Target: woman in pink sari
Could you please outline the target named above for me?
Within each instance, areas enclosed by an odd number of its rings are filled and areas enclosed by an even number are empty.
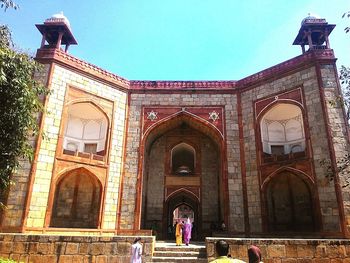
[[[191,238],[192,225],[189,218],[187,218],[187,222],[184,224],[183,231],[184,237],[184,241],[186,245],[187,246],[188,246]]]

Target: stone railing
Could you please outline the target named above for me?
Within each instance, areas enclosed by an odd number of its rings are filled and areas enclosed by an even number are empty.
[[[216,241],[222,239],[228,242],[230,246],[230,253],[232,257],[243,260],[248,262],[247,251],[250,245],[255,245],[260,248],[263,262],[324,262],[330,263],[331,262],[350,262],[350,240],[342,239],[262,239],[228,238],[210,238],[206,238],[206,246],[208,258],[209,261],[215,258],[215,245]]]
[[[43,235],[7,234],[0,234],[0,258],[10,258],[18,262],[30,263],[71,262],[129,262],[130,258],[131,246],[136,236],[116,236],[112,237],[90,236],[65,236]],[[142,236],[143,252],[143,262],[151,262],[155,241],[155,237],[151,236]]]

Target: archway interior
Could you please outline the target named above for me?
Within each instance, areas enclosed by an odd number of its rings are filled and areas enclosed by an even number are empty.
[[[195,212],[195,225],[202,230],[203,235],[209,235],[211,222],[220,222],[223,218],[223,207],[225,203],[223,195],[222,185],[221,158],[220,144],[218,144],[218,136],[205,125],[197,122],[185,115],[181,115],[174,118],[166,122],[155,129],[149,134],[145,142],[144,156],[142,192],[141,227],[145,229],[156,227],[158,233],[162,233],[161,237],[166,238],[168,225],[172,223],[172,214],[176,207],[184,203],[179,201],[169,207],[169,197],[180,191],[184,191],[195,197],[197,201],[190,206]],[[193,200],[193,196],[189,199]]]
[[[270,231],[291,232],[310,232],[314,231],[314,224],[311,192],[307,184],[300,178],[298,176],[288,172],[284,172],[279,174],[268,183],[267,190],[268,213],[269,229]]]
[[[188,218],[189,218],[193,226],[192,231],[192,240],[196,240],[198,237],[197,233],[202,233],[198,229],[200,225],[199,204],[198,200],[191,194],[181,191],[168,199],[166,203],[166,221],[168,224],[168,228],[171,224],[173,227],[176,222],[182,221],[186,222]],[[169,237],[171,239],[175,239],[174,235]],[[175,230],[174,228],[173,234]]]
[[[185,204],[181,204],[172,212],[173,216],[172,225],[176,224],[174,223],[179,221],[184,222],[185,222],[189,219],[191,223],[195,221],[194,220],[195,215],[193,209],[189,206]]]

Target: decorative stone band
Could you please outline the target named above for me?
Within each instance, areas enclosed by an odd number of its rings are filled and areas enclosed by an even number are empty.
[[[332,49],[325,49],[321,50],[311,50],[303,54],[269,68],[237,81],[236,85],[239,88],[245,88],[254,85],[254,84],[274,77],[279,76],[286,72],[290,71],[312,62],[316,60],[326,60],[326,61],[330,60],[335,61],[334,53]]]
[[[37,50],[36,58],[35,59],[42,63],[46,63],[52,61],[60,63],[73,68],[83,73],[84,74],[88,74],[110,83],[115,86],[116,84],[120,88],[125,89],[129,89],[129,81],[125,79],[96,66],[92,64],[79,59],[59,49],[49,48],[42,48]]]
[[[92,75],[100,79],[118,86],[118,88],[134,91],[147,90],[198,90],[233,90],[248,87],[257,83],[282,74],[317,60],[335,60],[333,49],[311,50],[301,55],[264,70],[237,81],[129,81],[115,74],[109,72],[94,65],[79,59],[59,49],[47,48],[37,49],[36,60],[43,63],[50,61],[54,61],[75,69],[83,73]]]
[[[143,136],[150,129],[154,126],[161,122],[177,117],[181,117],[181,115],[192,116],[190,117],[195,118],[210,126],[214,128],[220,133],[223,138],[224,134],[224,119],[223,115],[224,109],[223,107],[214,107],[206,106],[196,107],[168,107],[156,106],[154,107],[146,107],[143,109],[142,130]]]

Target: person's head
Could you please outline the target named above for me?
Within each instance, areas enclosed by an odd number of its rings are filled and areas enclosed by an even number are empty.
[[[218,256],[226,256],[228,253],[229,249],[229,245],[226,241],[222,240],[218,240],[216,243],[216,249]]]
[[[253,245],[248,249],[248,253],[249,263],[257,263],[261,261],[262,260],[261,253],[260,249],[256,246],[253,246]]]
[[[135,238],[133,243],[136,244],[136,243],[141,241],[141,239],[142,238],[139,237]]]

